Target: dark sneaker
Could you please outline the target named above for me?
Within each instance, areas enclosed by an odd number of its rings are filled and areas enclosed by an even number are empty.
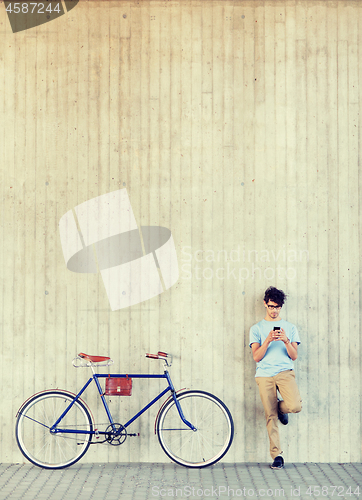
[[[273,462],[270,466],[273,469],[280,469],[284,467],[284,461],[283,457],[279,455],[279,456],[276,457]]]
[[[288,414],[281,413],[279,410],[279,404],[278,407],[278,418],[283,425],[287,425],[288,423]]]

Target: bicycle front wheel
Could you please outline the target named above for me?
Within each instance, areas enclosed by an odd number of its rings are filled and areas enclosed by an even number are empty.
[[[74,402],[74,396],[61,391],[54,390],[40,393],[32,397],[19,411],[16,423],[16,439],[21,452],[32,463],[40,467],[48,469],[59,469],[70,466],[79,460],[88,450],[92,437],[93,426],[91,417],[87,408],[80,400]],[[51,432],[51,428],[73,401],[72,406],[56,427],[59,429],[73,432]],[[80,429],[89,433],[79,433]]]
[[[158,418],[156,426],[158,438],[161,446],[164,451],[172,460],[180,465],[193,468],[201,468],[214,464],[226,454],[232,443],[234,434],[234,426],[231,414],[225,404],[219,399],[211,394],[201,391],[187,391],[176,396],[186,420],[196,427],[195,431],[191,430],[181,419],[173,397],[166,403]]]

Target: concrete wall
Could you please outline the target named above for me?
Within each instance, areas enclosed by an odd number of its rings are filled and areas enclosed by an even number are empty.
[[[362,3],[358,1],[204,1],[82,1],[67,15],[43,25],[13,34],[4,6],[0,4],[0,79],[3,91],[0,101],[1,209],[0,241],[1,389],[0,422],[0,461],[22,462],[14,437],[15,413],[22,402],[36,391],[56,387],[76,391],[88,377],[84,370],[72,368],[71,360],[80,351],[113,357],[116,371],[159,371],[162,367],[142,355],[161,349],[175,354],[172,373],[176,387],[202,388],[222,397],[232,411],[236,427],[235,441],[225,461],[269,461],[263,410],[254,380],[255,366],[248,344],[249,327],[264,316],[263,293],[270,284],[285,290],[290,296],[281,316],[297,325],[302,339],[296,369],[304,410],[280,431],[287,461],[357,462],[361,460],[360,206],[361,178],[359,174],[361,131]],[[111,311],[100,274],[74,274],[66,268],[59,235],[59,219],[68,211],[94,197],[126,188],[137,224],[163,226],[172,230],[181,274],[176,284],[158,296],[127,308]],[[82,461],[166,461],[152,430],[156,409],[132,427],[142,436],[130,439],[121,447],[93,447]],[[134,396],[111,403],[120,421],[158,391],[158,383],[134,383]],[[85,397],[92,408],[97,407],[97,397]]]

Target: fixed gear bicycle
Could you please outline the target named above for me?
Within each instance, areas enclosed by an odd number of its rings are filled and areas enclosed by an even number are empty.
[[[172,356],[159,350],[158,354],[146,354],[146,357],[163,360],[165,367],[164,374],[100,374],[95,372],[95,367],[108,366],[114,362],[111,358],[102,356],[92,356],[81,353],[72,361],[75,367],[90,367],[93,374],[77,394],[57,389],[43,391],[34,395],[24,402],[17,414],[15,434],[20,451],[32,463],[45,469],[61,469],[72,465],[82,458],[92,444],[106,443],[113,445],[121,445],[128,436],[137,436],[127,432],[128,426],[167,393],[171,393],[158,412],[155,424],[155,431],[162,449],[171,460],[182,466],[193,468],[202,468],[216,463],[227,453],[233,441],[234,427],[232,416],[225,404],[217,397],[207,392],[196,390],[184,390],[176,392],[167,369],[172,363]],[[164,378],[168,385],[163,391],[124,424],[115,422],[112,416],[99,380],[103,378],[121,380],[139,378]],[[81,397],[93,380],[95,382],[110,424],[104,431],[99,430],[95,422],[91,411]]]

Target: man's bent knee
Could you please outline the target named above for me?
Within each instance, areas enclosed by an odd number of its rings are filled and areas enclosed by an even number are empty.
[[[288,408],[288,413],[299,413],[302,409],[302,407],[301,402],[299,403],[297,403],[289,407]]]

